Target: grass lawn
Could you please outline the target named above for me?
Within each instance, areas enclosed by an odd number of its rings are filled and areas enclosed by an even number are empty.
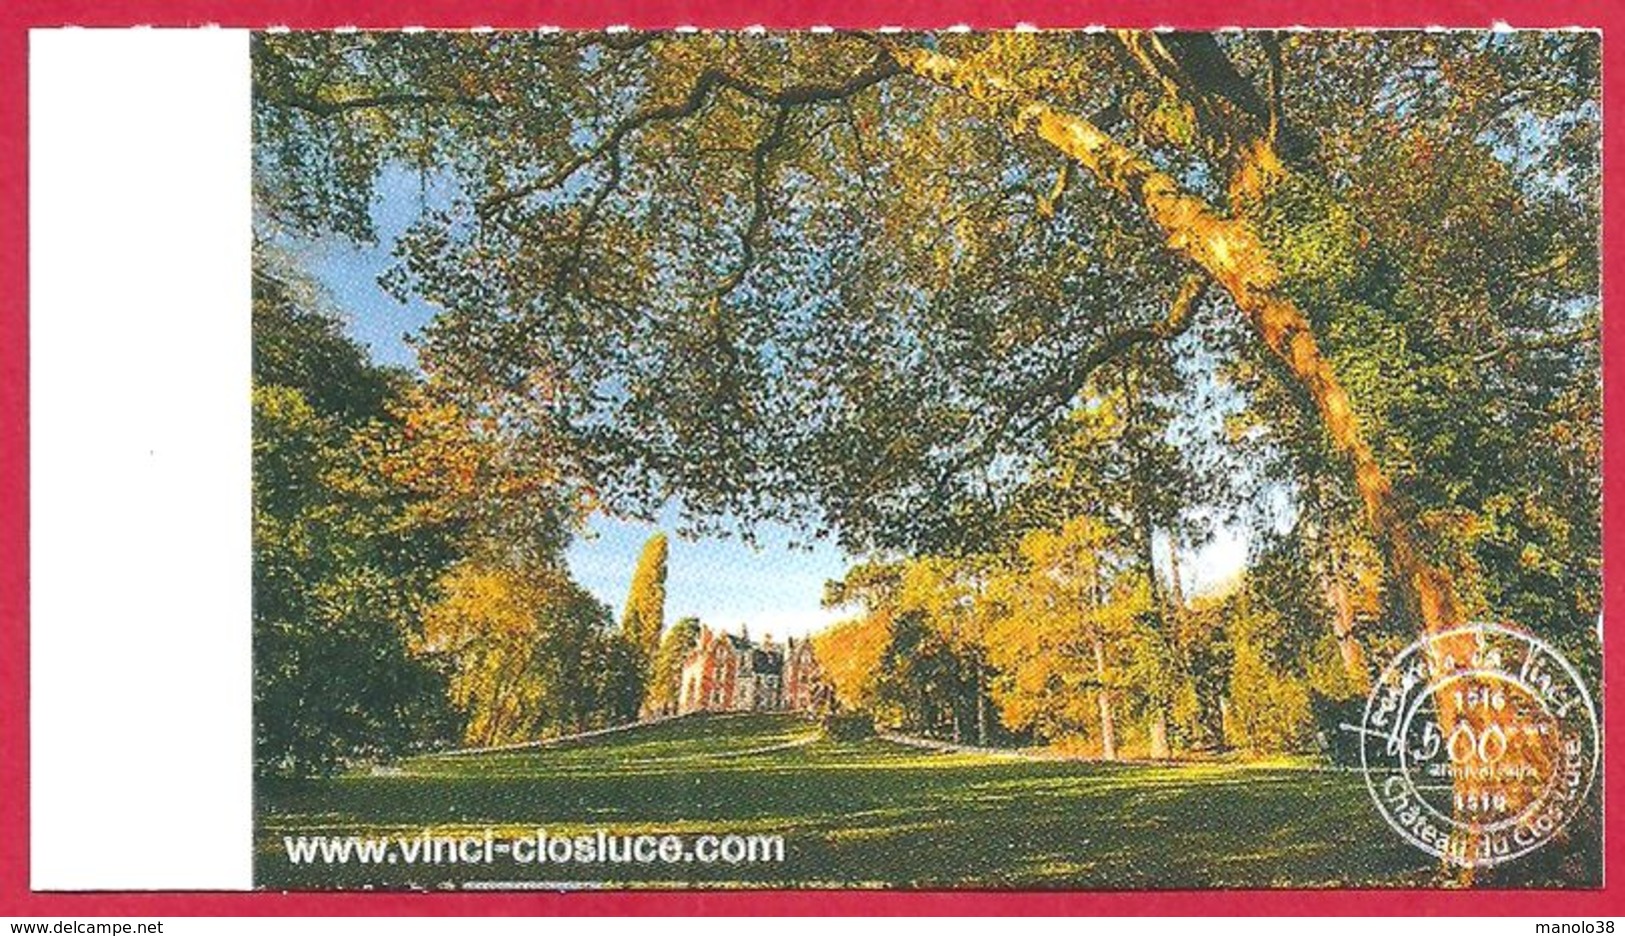
[[[846,744],[816,739],[817,727],[790,716],[715,716],[684,719],[549,749],[415,758],[384,776],[369,772],[259,789],[256,870],[259,886],[274,889],[592,884],[651,886],[844,886],[1080,889],[1425,885],[1439,880],[1435,861],[1404,842],[1379,818],[1358,773],[1289,766],[1218,764],[1135,766],[928,752],[874,739]],[[499,857],[492,863],[293,864],[283,836],[481,836],[492,828],[498,838],[529,838],[541,827],[552,837],[587,833],[770,834],[785,837],[781,864],[519,863]],[[1546,852],[1480,881],[1483,885],[1596,885],[1600,865],[1555,842]]]

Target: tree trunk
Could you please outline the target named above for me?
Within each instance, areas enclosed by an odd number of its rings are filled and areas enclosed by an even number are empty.
[[[1355,622],[1352,603],[1345,583],[1334,566],[1327,577],[1326,590],[1334,611],[1333,632],[1345,671],[1357,687],[1363,692],[1369,689],[1370,677],[1366,666],[1363,649],[1354,633]]]
[[[1168,551],[1170,589],[1169,594],[1173,617],[1176,627],[1185,609],[1185,600],[1181,578],[1178,550],[1177,544],[1171,534],[1169,538]]]
[[[1330,517],[1318,477],[1312,477],[1305,489],[1317,520],[1314,529],[1314,550],[1320,558],[1314,563],[1324,597],[1333,614],[1331,628],[1345,673],[1356,687],[1363,693],[1369,690],[1371,679],[1360,642],[1354,633],[1356,624],[1348,574],[1343,559],[1347,546],[1346,537],[1338,535],[1336,526]]]
[[[1149,756],[1153,759],[1165,760],[1170,758],[1170,753],[1167,735],[1167,715],[1165,707],[1160,703],[1155,703],[1149,722]]]
[[[1100,718],[1102,751],[1102,757],[1108,761],[1117,759],[1115,736],[1109,689],[1107,689],[1104,646],[1098,627],[1095,627],[1092,641],[1095,663],[1095,673],[1098,684],[1096,692]]]
[[[1096,699],[1099,712],[1102,758],[1109,761],[1117,759],[1117,752],[1110,690],[1107,679],[1105,644],[1099,616],[1105,597],[1102,592],[1102,585],[1098,557],[1089,565],[1088,606],[1084,611],[1087,616],[1094,659],[1094,668],[1096,683]]]
[[[1227,217],[1199,197],[1187,193],[1172,177],[1083,118],[1066,113],[1032,97],[1005,79],[931,50],[893,43],[888,50],[903,71],[964,93],[1003,111],[1016,135],[1033,134],[1090,172],[1101,183],[1132,201],[1164,235],[1169,250],[1200,268],[1225,289],[1264,345],[1281,361],[1307,397],[1336,450],[1347,462],[1369,523],[1386,546],[1395,576],[1416,602],[1425,633],[1440,633],[1460,623],[1461,613],[1453,581],[1445,570],[1430,564],[1422,554],[1416,532],[1356,422],[1347,394],[1320,350],[1307,318],[1282,288],[1279,272],[1255,228],[1244,219]]]
[[[979,661],[977,665],[977,688],[976,709],[977,731],[978,745],[985,747],[988,742],[988,727],[986,706],[985,671],[983,664]]]
[[[1450,572],[1425,557],[1412,513],[1403,506],[1361,430],[1345,390],[1320,349],[1308,319],[1282,286],[1280,273],[1256,229],[1242,217],[1228,217],[1201,198],[1184,191],[1176,180],[1084,119],[1062,111],[1034,98],[1001,76],[928,49],[892,43],[886,47],[903,71],[954,89],[993,106],[1011,121],[1013,135],[1034,134],[1140,208],[1163,235],[1169,250],[1204,271],[1227,292],[1261,342],[1279,360],[1303,394],[1351,474],[1366,517],[1386,555],[1391,574],[1419,614],[1423,636],[1448,633],[1464,621],[1460,599]],[[1436,664],[1445,658],[1468,659],[1473,650],[1472,636],[1466,633],[1428,644]],[[1444,693],[1438,694],[1438,724],[1447,738],[1465,715]],[[1457,787],[1469,784],[1458,776]]]

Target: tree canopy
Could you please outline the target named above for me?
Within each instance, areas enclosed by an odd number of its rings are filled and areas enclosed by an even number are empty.
[[[646,542],[639,555],[634,571],[622,620],[622,629],[627,638],[646,659],[653,659],[660,645],[665,623],[665,607],[668,541],[664,533],[656,532]]]
[[[1514,618],[1596,667],[1600,584],[1599,36],[1581,32],[1241,32],[1217,34],[1098,31],[1037,33],[646,33],[268,34],[254,37],[256,179],[266,224],[297,233],[368,240],[386,168],[416,170],[424,194],[385,285],[438,309],[418,341],[424,433],[488,466],[462,489],[489,540],[537,546],[482,551],[480,561],[544,566],[587,509],[651,518],[674,503],[689,531],[749,531],[762,520],[792,521],[865,557],[827,596],[862,613],[815,642],[843,706],[899,710],[924,730],[985,739],[992,729],[1163,753],[1173,744],[1299,744],[1317,696],[1355,694],[1370,677],[1366,652],[1482,617]],[[1253,564],[1227,594],[1198,602],[1181,593],[1181,551],[1238,522],[1252,528]],[[620,648],[663,661],[648,704],[668,704],[674,646],[660,646],[653,556],[635,580]],[[506,511],[501,498],[529,491],[545,509]],[[599,634],[602,614],[583,605],[566,617]],[[516,516],[544,521],[517,532],[498,523]]]
[[[446,676],[432,663],[411,654],[411,641],[434,579],[456,553],[447,525],[413,519],[414,495],[378,470],[368,456],[371,440],[396,420],[388,406],[406,382],[405,375],[371,366],[360,349],[341,335],[337,322],[310,305],[296,283],[261,270],[254,279],[253,512],[255,773],[261,774],[326,772],[354,754],[381,756],[442,740],[456,731],[456,714],[446,702]]]
[[[1105,34],[262,34],[255,45],[257,155],[271,214],[293,226],[366,237],[379,168],[404,163],[455,188],[402,242],[395,285],[442,308],[421,341],[424,365],[518,419],[545,419],[579,457],[583,483],[618,510],[647,511],[674,498],[697,525],[795,516],[853,546],[943,546],[985,536],[1018,485],[1048,456],[1052,433],[1100,368],[1151,344],[1181,342],[1185,359],[1212,350],[1276,432],[1293,430],[1334,467],[1423,618],[1436,624],[1465,614],[1452,563],[1433,554],[1452,513],[1472,512],[1495,527],[1478,546],[1502,564],[1582,578],[1544,588],[1569,616],[1587,575],[1569,523],[1509,502],[1499,464],[1530,450],[1503,446],[1531,418],[1562,436],[1529,470],[1550,482],[1585,464],[1595,395],[1597,40],[1586,33]],[[1273,393],[1291,407],[1265,411]]]

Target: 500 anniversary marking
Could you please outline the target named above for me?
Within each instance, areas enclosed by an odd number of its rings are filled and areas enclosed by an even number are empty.
[[[1369,790],[1384,819],[1409,842],[1454,864],[1486,868],[1525,855],[1550,841],[1584,805],[1599,763],[1598,725],[1591,699],[1574,668],[1547,643],[1498,624],[1475,624],[1423,638],[1405,649],[1388,665],[1368,699],[1361,728],[1362,770]]]

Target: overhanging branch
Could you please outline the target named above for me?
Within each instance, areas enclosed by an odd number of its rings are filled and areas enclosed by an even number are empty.
[[[719,90],[730,90],[763,104],[779,108],[790,108],[844,100],[900,73],[901,69],[895,59],[881,55],[868,67],[842,81],[830,84],[812,83],[775,87],[717,68],[708,68],[700,73],[681,100],[644,108],[615,124],[598,144],[581,152],[545,177],[491,196],[480,203],[479,210],[483,217],[507,204],[562,185],[584,167],[606,156],[616,154],[629,136],[650,124],[687,118],[701,111]]]
[[[1032,134],[1079,163],[1102,184],[1128,198],[1163,233],[1168,249],[1205,272],[1232,297],[1261,342],[1289,369],[1294,383],[1305,390],[1335,449],[1346,459],[1369,520],[1386,544],[1396,576],[1417,600],[1427,633],[1442,633],[1462,621],[1462,607],[1451,575],[1424,556],[1414,520],[1377,459],[1354,414],[1348,395],[1321,349],[1306,314],[1285,291],[1273,257],[1256,228],[1245,219],[1227,216],[1181,186],[1173,177],[1090,122],[1031,95],[1002,75],[933,50],[881,38],[882,43],[908,73],[984,102],[1010,122],[1014,136]]]
[[[1005,409],[993,428],[971,449],[952,461],[939,476],[936,489],[939,493],[945,490],[952,477],[973,462],[986,459],[1000,442],[1023,438],[1066,406],[1080,393],[1097,370],[1142,345],[1172,340],[1188,330],[1194,319],[1194,311],[1209,282],[1207,275],[1195,271],[1184,278],[1164,318],[1151,324],[1127,327],[1116,331],[1082,357],[1071,360],[1068,365],[1032,387]]]

